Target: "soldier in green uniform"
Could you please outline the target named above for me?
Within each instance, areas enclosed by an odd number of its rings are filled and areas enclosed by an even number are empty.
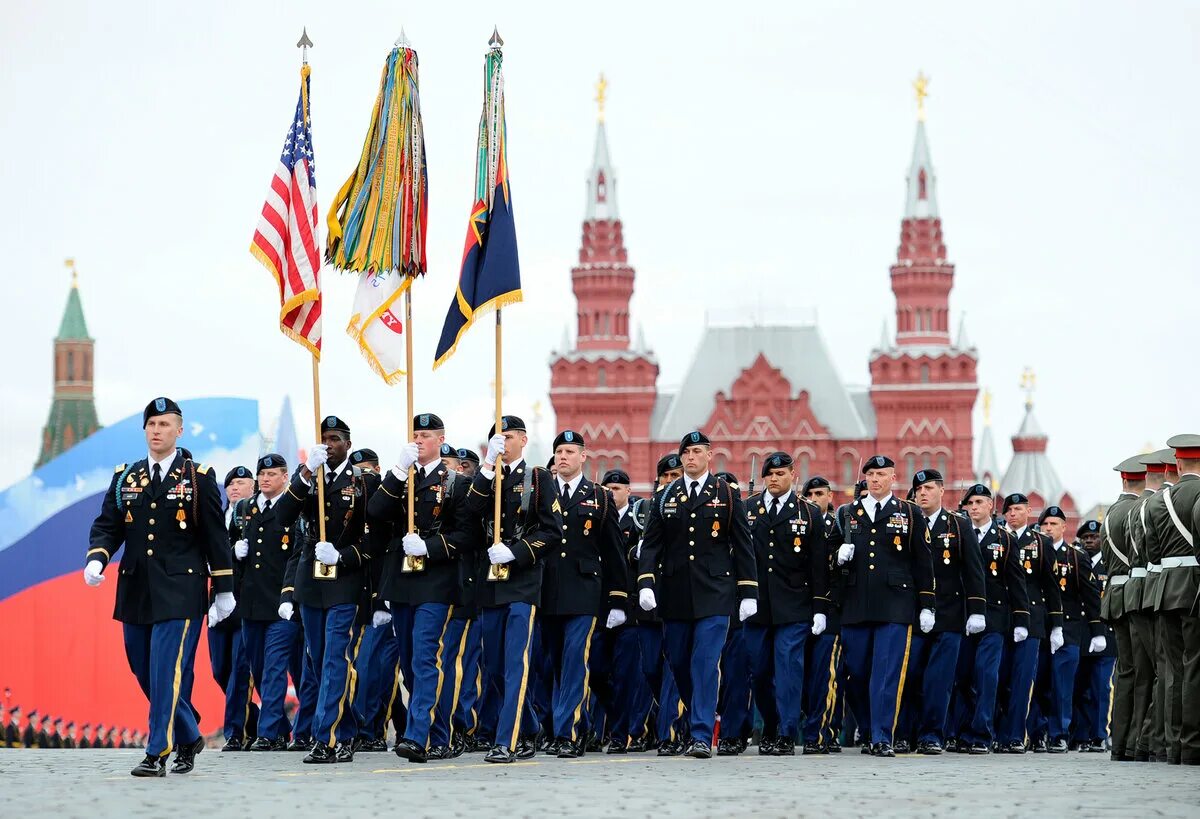
[[[1148,618],[1149,630],[1147,645],[1154,667],[1154,681],[1150,704],[1139,742],[1136,759],[1143,760],[1142,742],[1148,743],[1145,756],[1150,762],[1161,762],[1167,759],[1166,736],[1166,656],[1164,644],[1164,623],[1155,606],[1162,577],[1161,552],[1157,530],[1151,521],[1151,509],[1162,504],[1161,492],[1171,487],[1174,481],[1168,468],[1167,455],[1171,458],[1170,470],[1174,469],[1173,451],[1165,448],[1143,456],[1143,462],[1147,467],[1147,488],[1153,491],[1134,509],[1137,519],[1131,527],[1135,538],[1144,557],[1147,574],[1141,588],[1141,605],[1143,614]]]

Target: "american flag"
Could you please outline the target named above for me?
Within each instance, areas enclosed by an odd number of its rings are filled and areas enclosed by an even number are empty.
[[[280,329],[287,335],[306,347],[319,359],[322,338],[321,299],[319,276],[321,262],[317,235],[318,215],[316,197],[315,170],[308,105],[308,75],[305,69],[295,116],[287,132],[279,163],[272,180],[249,251],[270,270],[278,283],[280,295]]]

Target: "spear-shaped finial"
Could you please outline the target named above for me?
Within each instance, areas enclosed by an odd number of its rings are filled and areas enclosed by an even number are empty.
[[[307,49],[314,45],[307,34],[306,27],[304,27],[302,31],[302,35],[296,44],[297,47],[302,49],[302,63],[307,66]]]
[[[401,33],[394,43],[394,48],[411,48],[411,44],[406,35],[404,28],[402,25]]]
[[[65,266],[70,270],[72,280],[71,284],[73,289],[78,287],[78,272],[76,267],[75,258],[67,258],[64,262]]]
[[[499,50],[505,44],[498,32],[498,26],[494,26],[493,34],[491,36],[488,43],[492,50]]]

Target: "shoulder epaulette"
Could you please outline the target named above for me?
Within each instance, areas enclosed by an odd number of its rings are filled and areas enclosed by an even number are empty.
[[[119,474],[123,472],[126,468],[127,464],[121,463],[116,466],[114,470],[114,474]]]
[[[201,464],[196,466],[196,470],[198,474],[208,474],[211,468],[208,464]]]

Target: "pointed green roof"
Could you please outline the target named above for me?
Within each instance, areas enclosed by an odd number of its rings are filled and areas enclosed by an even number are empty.
[[[57,341],[90,340],[81,304],[81,300],[77,286],[73,285],[70,291],[67,303],[56,339]]]

